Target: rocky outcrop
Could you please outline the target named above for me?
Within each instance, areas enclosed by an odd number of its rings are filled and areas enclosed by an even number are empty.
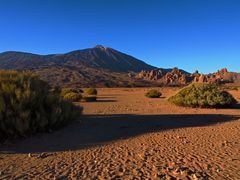
[[[209,74],[203,75],[205,74],[198,75],[200,76],[195,75],[194,82],[205,82],[213,84],[218,84],[231,83],[235,82],[236,79],[237,81],[239,74],[239,73],[230,72],[225,68],[222,69],[217,71],[217,72]]]
[[[144,71],[144,70],[140,72],[137,76],[139,78],[146,80],[150,80],[159,81],[164,84],[175,85],[179,85],[177,84],[183,85],[187,84],[190,80],[192,78],[188,77],[189,73],[186,72],[178,69],[178,68],[175,67],[175,68],[165,71],[161,69],[154,69],[150,71]]]
[[[240,73],[229,72],[226,68],[224,68],[220,70],[215,73],[207,74],[201,74],[197,71],[193,72],[195,73],[190,74],[177,68],[172,68],[174,69],[167,71],[169,72],[163,72],[163,71],[159,69],[155,69],[150,71],[142,71],[136,76],[139,78],[146,80],[150,80],[159,81],[161,84],[166,85],[185,85],[193,82],[217,84],[230,83],[232,83],[240,80]]]
[[[149,71],[142,71],[136,76],[139,78],[146,80],[151,80],[158,81],[162,84],[167,85],[184,85],[190,82],[192,78],[188,75],[190,74],[186,72],[178,69],[178,68],[174,67],[176,68],[171,69],[167,71],[164,71],[160,69],[156,69]]]
[[[185,85],[190,81],[190,77],[188,77],[188,74],[179,70],[179,69],[175,67],[176,68],[174,68],[163,76],[163,80],[164,84],[177,85]]]
[[[163,75],[164,75],[162,70],[158,69],[154,69],[150,71],[147,71],[143,70],[136,76],[139,78],[146,80],[157,80],[163,77]]]

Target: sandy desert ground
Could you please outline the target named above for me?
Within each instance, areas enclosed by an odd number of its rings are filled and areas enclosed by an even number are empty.
[[[167,98],[175,93],[179,89],[175,88],[158,88],[164,95],[159,99],[149,99],[143,96],[149,88],[136,88],[132,89],[118,88],[116,89],[99,89],[99,98],[97,102],[85,103],[83,102],[79,104],[84,107],[84,114],[77,121],[65,128],[50,133],[38,134],[32,137],[12,143],[8,143],[0,146],[0,179],[31,179],[36,178],[49,179],[142,179],[240,179],[240,106],[230,109],[203,109],[178,107],[167,102]],[[240,91],[230,91],[239,101],[240,97]]]

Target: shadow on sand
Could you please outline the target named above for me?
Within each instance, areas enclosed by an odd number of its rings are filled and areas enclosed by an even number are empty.
[[[97,99],[98,100],[94,102],[117,102],[117,100],[113,100],[105,99],[99,99],[101,100]]]
[[[0,153],[26,153],[49,152],[53,152],[83,149],[114,141],[121,139],[124,139],[132,137],[151,132],[158,132],[166,130],[189,127],[193,127],[208,126],[214,124],[237,120],[240,118],[240,116],[215,115],[203,114],[191,114],[187,115],[183,114],[177,115],[93,115],[95,116],[88,115],[82,116],[81,121],[73,123],[67,127],[52,133],[48,133],[38,134],[32,137],[18,141],[14,144],[8,145],[0,145]]]
[[[240,103],[234,105],[233,104],[232,109],[240,109]]]

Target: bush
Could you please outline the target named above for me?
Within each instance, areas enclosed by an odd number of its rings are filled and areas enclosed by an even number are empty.
[[[61,95],[63,98],[66,94],[71,93],[75,93],[80,94],[84,92],[80,89],[78,88],[63,88],[61,91]]]
[[[81,100],[82,99],[82,95],[79,93],[70,92],[70,93],[65,94],[63,97],[63,99],[68,101],[77,102]]]
[[[221,89],[226,91],[229,90],[233,90],[238,91],[238,87],[234,86],[224,86],[222,87],[221,88]]]
[[[232,95],[225,91],[221,91],[216,85],[212,85],[203,83],[196,83],[188,86],[179,91],[176,95],[169,98],[169,101],[177,105],[182,106],[194,107],[209,108],[228,107],[236,103],[237,102]]]
[[[82,99],[83,101],[88,102],[92,102],[97,101],[97,97],[95,96],[84,96]]]
[[[93,88],[89,88],[86,90],[86,94],[91,95],[97,95],[97,89]]]
[[[80,115],[82,109],[73,105],[72,103],[62,100],[59,93],[54,93],[51,89],[49,85],[45,82],[41,80],[36,76],[29,72],[4,71],[0,71],[0,142],[4,138],[12,138],[21,136],[25,136],[41,131],[47,131],[51,129],[55,129],[67,124],[76,117]]]
[[[146,97],[151,98],[158,98],[163,94],[157,90],[153,89],[151,90],[149,90],[145,95]]]

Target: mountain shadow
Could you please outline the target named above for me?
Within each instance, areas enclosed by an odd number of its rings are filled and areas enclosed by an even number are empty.
[[[231,121],[238,120],[240,116],[236,116],[220,115],[216,114],[212,115],[208,114],[193,114],[161,115],[88,115],[82,116],[80,120],[61,130],[50,133],[38,134],[29,138],[21,140],[11,145],[0,145],[0,153],[26,153],[49,152],[53,152],[83,149],[113,142],[121,139],[125,139],[153,132],[159,132],[174,129],[192,127],[198,127],[211,125]]]

